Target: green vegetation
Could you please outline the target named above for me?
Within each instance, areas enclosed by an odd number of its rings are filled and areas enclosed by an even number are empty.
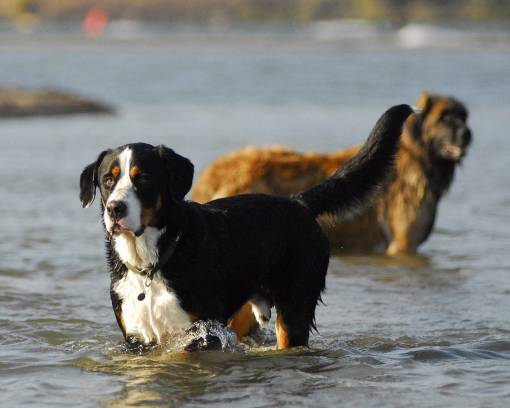
[[[0,0],[0,18],[14,20],[27,19],[80,20],[90,7],[98,5],[110,14],[111,18],[122,18],[151,20],[200,22],[211,20],[240,21],[309,21],[322,19],[355,18],[375,20],[410,21],[429,21],[452,20],[460,21],[503,20],[510,19],[510,0],[328,0],[100,0]]]

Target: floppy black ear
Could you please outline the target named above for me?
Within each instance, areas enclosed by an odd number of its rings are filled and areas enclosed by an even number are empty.
[[[85,167],[81,174],[80,179],[80,198],[83,208],[87,208],[91,205],[94,200],[95,196],[96,188],[98,186],[97,177],[97,172],[98,168],[102,161],[105,155],[109,151],[103,151],[99,156],[96,161],[92,163]]]
[[[163,145],[156,146],[156,148],[165,165],[171,183],[170,188],[176,199],[183,200],[185,196],[191,188],[193,179],[194,167],[190,160],[176,153],[171,149]]]

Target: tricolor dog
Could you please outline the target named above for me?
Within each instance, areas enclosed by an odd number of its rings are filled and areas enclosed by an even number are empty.
[[[80,197],[84,207],[91,206],[98,187],[106,237],[106,253],[111,276],[111,298],[117,321],[127,342],[150,344],[160,343],[166,335],[183,331],[199,320],[214,320],[236,327],[235,314],[247,303],[252,303],[261,322],[269,320],[271,307],[276,307],[276,334],[278,349],[307,345],[310,330],[315,327],[315,309],[324,288],[329,258],[328,241],[315,220],[322,213],[346,214],[355,213],[370,202],[380,184],[391,171],[403,124],[412,111],[408,105],[399,105],[390,109],[380,118],[361,152],[332,177],[321,184],[295,197],[285,198],[262,195],[241,195],[201,204],[186,201],[184,197],[191,188],[193,173],[193,163],[168,148],[141,143],[130,144],[102,152],[97,159],[83,170],[80,180]]]

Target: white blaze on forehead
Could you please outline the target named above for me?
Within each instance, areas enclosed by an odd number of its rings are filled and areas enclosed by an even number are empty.
[[[132,150],[129,148],[124,149],[119,156],[120,173],[118,180],[113,191],[108,199],[108,202],[115,201],[124,201],[129,193],[132,189],[133,185],[129,175],[129,171],[131,166],[132,156]]]
[[[127,207],[127,212],[126,217],[118,221],[121,226],[136,232],[141,226],[141,204],[134,191],[134,186],[130,177],[130,171],[133,153],[130,148],[126,148],[120,153],[118,158],[119,160],[120,172],[118,180],[114,188],[107,201],[107,204],[113,201],[120,201],[125,203]],[[106,226],[113,224],[106,210],[104,215]]]

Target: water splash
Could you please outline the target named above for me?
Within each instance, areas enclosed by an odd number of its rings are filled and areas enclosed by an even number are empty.
[[[274,331],[266,327],[259,327],[242,340],[246,348],[251,349],[259,348],[264,347],[274,347],[276,342],[276,337]]]
[[[210,321],[197,321],[187,330],[184,336],[174,337],[166,343],[166,347],[170,349],[169,351],[181,350],[194,351],[218,351],[231,352],[242,351],[243,349],[237,341],[237,337],[235,332],[224,325],[217,321],[212,320]]]

